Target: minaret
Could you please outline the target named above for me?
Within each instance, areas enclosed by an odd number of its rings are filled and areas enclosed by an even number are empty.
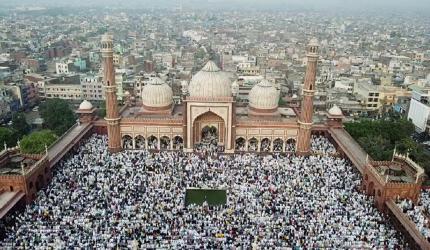
[[[113,36],[107,34],[102,36],[101,45],[101,49],[103,64],[103,81],[105,89],[106,97],[106,115],[105,119],[107,123],[108,137],[108,148],[111,153],[115,153],[121,151],[121,147],[120,124],[120,117],[118,111],[117,97],[116,94],[117,88],[115,82],[115,70],[113,64]]]
[[[316,73],[317,69],[318,51],[319,47],[318,42],[315,38],[310,41],[307,47],[307,69],[306,71],[303,89],[303,96],[301,110],[298,123],[299,123],[299,132],[296,152],[301,155],[306,155],[310,153],[310,146],[311,132],[313,121],[313,100],[315,91]]]

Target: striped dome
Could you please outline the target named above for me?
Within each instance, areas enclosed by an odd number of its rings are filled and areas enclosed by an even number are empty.
[[[202,70],[195,74],[191,80],[188,88],[190,97],[227,97],[231,96],[231,83],[226,73],[221,71],[213,61],[209,61],[202,69]]]
[[[150,107],[166,107],[171,105],[173,101],[173,92],[170,86],[169,86],[163,81],[159,78],[157,77],[152,79],[149,84],[145,85],[142,90],[142,101],[143,105]]]
[[[260,109],[274,109],[278,107],[279,97],[279,92],[269,80],[263,79],[262,81],[254,86],[249,93],[249,104],[251,108]]]

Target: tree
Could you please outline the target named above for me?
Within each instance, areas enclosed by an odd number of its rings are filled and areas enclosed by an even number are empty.
[[[204,49],[203,48],[199,48],[197,52],[196,50],[195,56],[194,54],[195,59],[203,59],[205,57],[206,53]]]
[[[21,113],[14,114],[12,120],[12,127],[16,132],[19,138],[20,138],[30,132],[31,126],[27,123],[24,113],[21,112]]]
[[[75,124],[76,120],[75,116],[69,105],[66,101],[59,99],[48,99],[45,103],[40,104],[40,115],[44,120],[45,124],[45,128],[49,129],[55,132],[56,135],[60,136],[65,132],[74,124]]]
[[[430,175],[430,155],[426,151],[423,146],[418,144],[410,137],[414,131],[414,126],[412,122],[395,115],[388,115],[379,120],[373,120],[363,119],[357,122],[345,123],[345,128],[350,134],[366,151],[374,160],[390,160],[395,146],[398,153],[405,154],[409,153],[410,157],[426,170],[427,175]]]
[[[102,101],[98,107],[96,112],[97,112],[98,117],[105,117],[106,115],[106,105],[105,101]]]
[[[45,144],[48,148],[53,142],[55,142],[58,137],[57,136],[53,131],[47,130],[44,130],[40,131],[34,132],[28,135],[24,136],[20,144],[21,150],[23,153],[32,154],[41,153],[45,151]]]
[[[9,148],[16,145],[17,139],[16,133],[12,129],[4,127],[0,127],[0,147],[1,147],[0,151],[3,150],[4,144],[5,142]]]
[[[417,151],[418,147],[418,144],[413,140],[409,137],[404,137],[397,145],[397,151],[402,154],[412,153]]]

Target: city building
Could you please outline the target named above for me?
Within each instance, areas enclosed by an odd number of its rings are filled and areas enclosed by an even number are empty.
[[[430,86],[411,86],[412,90],[412,97],[410,102],[409,111],[407,117],[412,121],[415,126],[417,132],[430,132],[430,102],[429,104],[430,98]]]

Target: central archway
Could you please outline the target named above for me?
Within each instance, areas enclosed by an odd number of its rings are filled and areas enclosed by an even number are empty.
[[[219,138],[219,133],[218,129],[215,126],[207,125],[206,126],[202,128],[201,135],[201,140],[199,140],[203,143],[207,143],[218,144]]]
[[[222,146],[225,142],[225,123],[223,119],[215,113],[209,111],[201,115],[196,118],[193,125],[193,141],[195,145],[204,143],[207,144],[216,144]]]

